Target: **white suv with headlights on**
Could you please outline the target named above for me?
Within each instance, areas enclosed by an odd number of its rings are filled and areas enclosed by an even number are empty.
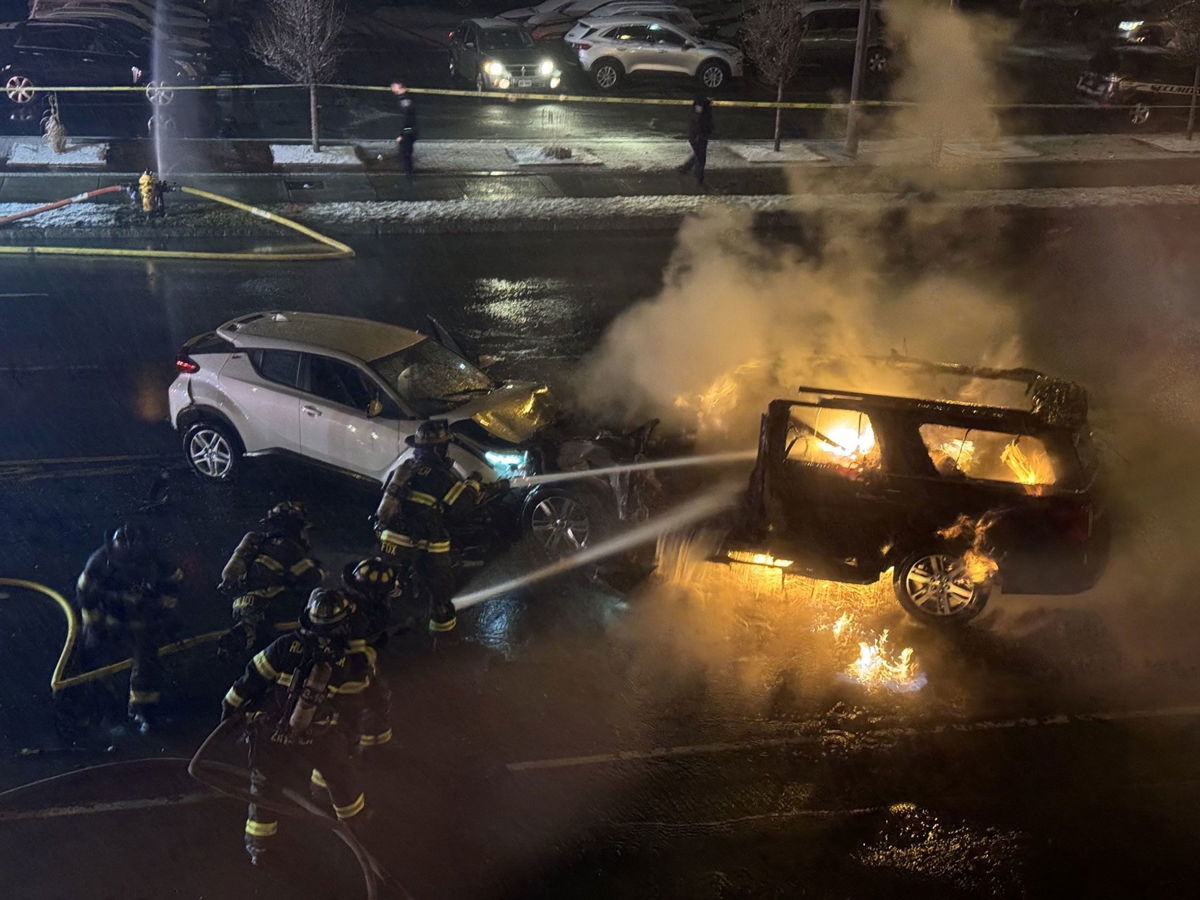
[[[609,91],[616,89],[627,75],[648,72],[668,73],[695,78],[704,91],[717,91],[728,87],[730,80],[743,75],[743,54],[731,44],[702,39],[671,23],[644,16],[627,16],[608,18],[585,18],[566,34],[564,40],[599,89]]]
[[[498,383],[465,357],[453,339],[432,319],[437,339],[405,328],[361,319],[303,312],[267,311],[240,316],[186,342],[175,361],[179,373],[169,390],[170,420],[182,436],[187,463],[202,478],[218,482],[233,480],[245,457],[279,453],[296,456],[382,483],[410,452],[405,440],[423,419],[446,418],[455,437],[450,453],[462,474],[479,469],[486,481],[526,474],[528,443],[550,419],[548,389],[534,384]]]

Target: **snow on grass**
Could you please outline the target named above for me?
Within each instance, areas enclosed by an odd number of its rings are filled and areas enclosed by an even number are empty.
[[[1189,152],[1193,153],[1200,152],[1200,137],[1189,141],[1185,135],[1149,135],[1139,137],[1138,140],[1155,147],[1172,152]]]
[[[13,144],[8,155],[7,164],[11,166],[23,165],[56,167],[61,166],[103,168],[106,162],[109,147],[108,143],[90,144],[71,144],[64,153],[56,153],[43,141],[35,142],[18,142]]]
[[[975,159],[1010,159],[1038,157],[1039,153],[1019,141],[1008,139],[991,140],[953,141],[944,142],[943,152],[957,156]]]
[[[318,152],[314,152],[309,144],[270,144],[270,150],[276,166],[360,167],[361,163],[357,157],[352,146],[340,146],[328,145]]]
[[[550,155],[546,152],[554,142],[547,142],[546,144],[532,145],[510,145],[505,148],[507,153],[518,166],[549,165],[598,165],[602,162],[595,154],[575,146],[570,146],[571,156],[564,158],[560,158]]]
[[[827,162],[826,158],[810,149],[802,143],[792,142],[782,142],[779,152],[775,152],[773,141],[763,141],[759,142],[728,142],[722,145],[741,159],[751,163],[786,164],[808,162]]]

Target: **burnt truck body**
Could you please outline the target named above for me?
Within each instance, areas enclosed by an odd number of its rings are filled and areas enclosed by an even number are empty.
[[[897,600],[916,618],[931,623],[961,623],[979,614],[995,585],[1006,593],[1071,594],[1091,588],[1102,571],[1108,556],[1109,524],[1100,496],[1099,470],[1086,421],[1086,395],[1080,387],[1027,370],[969,370],[973,376],[1028,380],[1031,410],[807,387],[794,399],[775,399],[762,420],[758,454],[747,493],[723,548],[726,559],[778,566],[786,572],[852,583],[873,583],[891,568]]]

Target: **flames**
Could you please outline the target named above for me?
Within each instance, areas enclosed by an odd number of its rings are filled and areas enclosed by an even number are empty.
[[[987,533],[999,520],[999,512],[991,511],[976,519],[960,514],[953,523],[937,532],[940,537],[949,540],[968,538],[971,544],[961,555],[961,563],[964,572],[974,585],[989,584],[999,572],[999,563],[988,553]]]
[[[740,397],[746,385],[762,378],[768,364],[763,360],[752,360],[741,364],[718,377],[700,394],[690,397],[682,395],[676,397],[674,404],[675,408],[695,412],[699,434],[724,434],[728,429],[730,417],[738,411]]]
[[[840,674],[861,685],[868,691],[915,692],[926,686],[927,678],[916,662],[914,649],[910,647],[897,648],[891,643],[889,630],[885,629],[878,633],[873,632],[848,611],[843,611],[837,619],[827,625],[819,626],[817,630],[830,632],[839,648],[845,650],[847,657],[852,657]],[[856,648],[858,656],[852,656]]]

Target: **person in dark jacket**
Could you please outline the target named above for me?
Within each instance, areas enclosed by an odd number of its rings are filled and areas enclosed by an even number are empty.
[[[85,662],[91,666],[100,651],[114,647],[132,658],[128,704],[128,714],[135,727],[144,734],[151,729],[153,716],[159,704],[163,670],[157,647],[178,631],[179,623],[176,611],[178,585],[182,578],[181,570],[165,560],[144,527],[135,523],[124,523],[107,536],[104,545],[91,555],[77,582],[77,600],[81,613]]]
[[[688,140],[692,153],[688,160],[677,169],[682,174],[687,174],[694,169],[698,185],[703,186],[708,143],[713,131],[711,98],[704,96],[698,96],[693,103],[688,132]]]
[[[398,98],[398,104],[401,116],[401,126],[400,133],[396,139],[405,173],[411,183],[414,177],[413,156],[415,143],[419,136],[416,107],[414,99],[403,82],[393,82],[390,89]]]

